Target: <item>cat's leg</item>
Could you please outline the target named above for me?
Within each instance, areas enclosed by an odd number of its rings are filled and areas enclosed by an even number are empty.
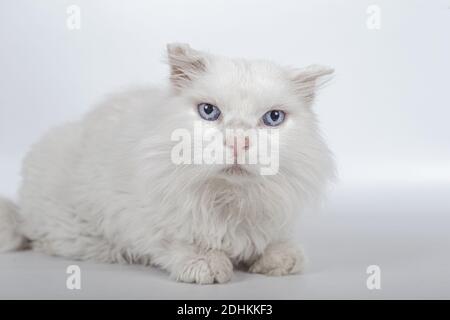
[[[298,273],[302,272],[305,264],[305,258],[303,252],[299,246],[287,241],[286,241],[269,244],[261,256],[257,258],[250,267],[249,271],[253,273],[259,273],[274,276],[279,276]]]
[[[133,263],[134,261],[126,255],[124,251],[113,245],[108,241],[103,238],[95,236],[81,235],[66,235],[66,237],[55,238],[47,236],[32,240],[30,245],[32,250],[50,255],[65,257],[70,259],[79,260],[92,260],[105,263]]]
[[[158,250],[152,254],[152,264],[156,264],[169,272],[171,277],[177,281],[190,283],[207,284],[228,282],[231,278],[233,273],[233,266],[229,258],[221,250],[203,250],[193,245],[180,243],[172,243],[166,244]]]

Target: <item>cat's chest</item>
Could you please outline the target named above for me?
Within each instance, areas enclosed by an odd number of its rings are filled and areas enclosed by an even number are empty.
[[[282,221],[278,218],[282,213],[274,208],[273,204],[267,197],[263,197],[259,194],[250,190],[241,190],[235,188],[228,190],[223,190],[219,193],[213,193],[214,197],[205,198],[203,194],[203,202],[199,202],[200,206],[194,213],[191,227],[195,236],[194,241],[200,244],[202,247],[219,249],[225,251],[229,256],[238,260],[247,260],[256,255],[261,254],[267,245],[276,237],[279,232]]]

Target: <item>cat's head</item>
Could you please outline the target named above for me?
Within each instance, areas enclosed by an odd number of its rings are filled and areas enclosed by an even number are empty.
[[[187,170],[192,170],[192,177],[220,177],[236,182],[248,179],[297,179],[306,184],[326,181],[332,173],[333,167],[329,151],[319,135],[313,110],[312,103],[317,90],[334,70],[327,67],[314,65],[301,69],[280,66],[270,62],[227,58],[198,51],[185,44],[168,44],[168,60],[170,68],[170,83],[175,106],[173,112],[178,115],[175,126],[181,129],[172,136],[178,142],[171,155],[181,157],[177,161]],[[199,129],[205,139],[201,147],[197,142]],[[183,132],[191,134],[190,141],[181,141]],[[189,169],[183,161],[182,157],[193,162]],[[218,162],[220,146],[223,152],[222,163]],[[189,143],[192,148],[187,152],[186,148]]]

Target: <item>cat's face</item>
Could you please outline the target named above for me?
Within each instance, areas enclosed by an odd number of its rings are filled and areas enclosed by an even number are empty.
[[[300,173],[304,175],[313,174],[321,166],[328,166],[329,157],[327,149],[318,135],[314,115],[311,109],[311,103],[320,77],[329,74],[333,71],[323,67],[314,66],[301,70],[294,70],[263,61],[252,61],[223,58],[196,51],[185,45],[168,45],[169,61],[171,68],[171,80],[176,100],[181,102],[182,107],[179,127],[187,128],[191,136],[191,159],[198,157],[191,170],[195,170],[196,175],[219,176],[232,180],[252,179],[258,176],[295,175]],[[201,146],[195,142],[200,131],[202,136]]]

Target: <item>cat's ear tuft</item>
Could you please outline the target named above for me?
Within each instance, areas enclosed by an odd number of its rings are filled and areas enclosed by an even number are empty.
[[[291,76],[291,80],[293,81],[295,90],[299,94],[308,101],[313,101],[316,91],[325,85],[332,77],[333,72],[334,74],[334,69],[326,66],[316,65],[311,65],[301,69],[297,69],[293,70]]]
[[[203,54],[200,52],[191,48],[188,44],[178,43],[172,43],[167,45],[168,62],[170,67],[170,78],[172,83],[177,90],[185,87],[193,80],[206,70],[206,60]]]

